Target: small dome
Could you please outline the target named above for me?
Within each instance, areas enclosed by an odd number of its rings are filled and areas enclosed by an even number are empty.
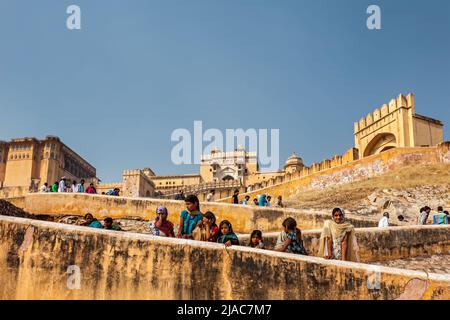
[[[284,167],[293,166],[303,166],[303,160],[295,153],[293,153],[287,160],[285,163]]]

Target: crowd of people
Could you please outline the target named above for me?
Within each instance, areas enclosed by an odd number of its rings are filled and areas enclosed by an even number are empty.
[[[283,203],[282,196],[278,196],[274,204],[272,204],[272,197],[269,195],[263,194],[250,200],[252,198],[248,195],[245,195],[241,202],[239,199],[239,193],[241,192],[237,189],[233,191],[232,200],[232,204],[251,205],[267,207],[273,206],[276,207],[281,208],[285,207]],[[208,202],[215,202],[215,190],[211,190],[207,195],[206,200]],[[179,198],[176,200],[184,200]],[[179,194],[182,194],[181,190]]]
[[[417,220],[417,225],[425,225],[429,224],[438,225],[449,225],[449,211],[444,210],[443,206],[438,206],[436,212],[432,215],[432,219],[430,222],[429,219],[432,209],[428,206],[424,206],[426,207],[421,208]],[[379,220],[378,227],[383,228],[389,227],[389,222],[390,216],[388,212],[384,212],[383,217]],[[397,218],[399,222],[407,222],[403,215],[398,215]]]
[[[235,245],[247,245],[254,248],[266,249],[263,239],[263,233],[259,230],[253,230],[248,244],[241,244],[238,237],[233,230],[232,224],[228,220],[224,220],[217,224],[215,214],[209,210],[203,214],[200,210],[200,202],[196,195],[185,196],[181,190],[176,199],[185,201],[186,209],[180,212],[178,228],[176,232],[174,223],[169,220],[169,213],[167,207],[159,206],[155,211],[156,216],[149,224],[148,229],[150,234],[163,237],[174,237],[201,241],[222,243],[227,247]],[[344,210],[336,207],[332,212],[331,219],[325,221],[319,242],[319,256],[328,259],[351,261],[358,261],[358,247],[355,234],[354,226],[346,219]],[[283,222],[281,226],[282,230],[278,236],[275,247],[275,251],[304,255],[308,255],[303,243],[302,234],[294,218],[288,217]],[[81,180],[79,184],[75,181],[68,187],[65,176],[50,187],[45,183],[40,192],[67,192],[96,194],[95,186],[91,183],[85,190],[85,181]],[[232,203],[237,204],[271,207],[271,196],[264,194],[250,201],[251,197],[247,195],[239,202],[239,190],[235,190],[232,197]],[[89,213],[84,216],[85,222],[81,225],[95,228],[99,228],[117,231],[121,231],[120,225],[115,223],[112,218],[108,217],[103,220],[103,224]],[[444,210],[441,205],[433,215],[431,223],[435,225],[449,224],[449,212]],[[426,206],[421,209],[416,224],[427,225],[432,209]],[[377,226],[383,228],[389,227],[389,213],[385,211]],[[214,202],[215,190],[211,190],[205,199],[209,202]],[[278,196],[274,207],[284,207],[282,197]],[[107,195],[119,196],[119,188],[108,191]],[[407,222],[402,214],[396,217],[401,222]]]
[[[94,185],[94,183],[90,183],[86,188],[85,184],[85,180],[83,179],[79,182],[73,180],[71,184],[66,177],[62,177],[59,181],[55,181],[50,187],[47,182],[42,185],[39,191],[42,193],[50,192],[61,193],[80,193],[97,194],[97,190]],[[103,195],[118,196],[120,195],[120,188],[115,188],[106,192],[102,192]]]
[[[231,222],[227,220],[217,223],[215,214],[211,211],[201,212],[199,198],[194,195],[189,195],[184,199],[186,208],[180,212],[177,231],[175,225],[169,218],[169,213],[167,208],[163,206],[158,206],[155,213],[155,218],[148,224],[148,230],[151,235],[163,237],[172,237],[209,242],[220,243],[227,247],[243,245],[259,249],[267,249],[263,241],[263,233],[259,230],[254,230],[251,234],[248,243],[242,243],[234,231]],[[320,239],[320,248],[319,253],[323,258],[330,259],[357,261],[357,244],[353,225],[346,220],[344,210],[336,207],[332,212],[331,219],[325,222]],[[297,226],[296,219],[289,217],[283,221],[281,226],[282,230],[277,238],[274,251],[303,255],[309,255],[303,243],[301,230]],[[96,219],[89,212],[85,217],[85,221],[82,225],[95,228],[102,228],[111,230],[120,231],[120,226],[110,218],[104,219],[104,225]]]

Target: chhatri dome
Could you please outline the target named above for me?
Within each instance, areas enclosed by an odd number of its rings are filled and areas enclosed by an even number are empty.
[[[285,163],[284,168],[285,171],[288,172],[292,173],[295,172],[300,171],[303,166],[303,160],[294,152],[287,160]]]

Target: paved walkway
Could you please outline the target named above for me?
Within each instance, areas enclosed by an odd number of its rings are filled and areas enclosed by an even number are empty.
[[[377,262],[373,263],[373,264],[396,268],[414,270],[421,271],[425,271],[429,273],[446,274],[450,275],[450,254],[448,255],[437,255],[421,257],[393,260],[381,262]]]

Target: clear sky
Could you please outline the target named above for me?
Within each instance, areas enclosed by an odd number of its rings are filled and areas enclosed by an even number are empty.
[[[378,0],[282,0],[89,0],[53,1],[0,0],[0,140],[8,140],[14,137],[56,135],[96,167],[98,176],[104,181],[120,181],[123,169],[150,167],[158,174],[197,172],[197,166],[175,166],[170,159],[173,144],[170,140],[172,131],[178,128],[193,130],[193,120],[202,120],[205,128],[256,128],[280,128],[280,158],[282,163],[295,150],[308,165],[344,152],[353,145],[353,123],[400,93],[415,93],[417,113],[445,121],[445,140],[450,139],[450,1]],[[82,30],[70,32],[66,27],[66,8],[71,4],[80,5],[82,14]],[[366,26],[366,8],[372,4],[380,5],[382,12],[382,31],[369,31]]]

